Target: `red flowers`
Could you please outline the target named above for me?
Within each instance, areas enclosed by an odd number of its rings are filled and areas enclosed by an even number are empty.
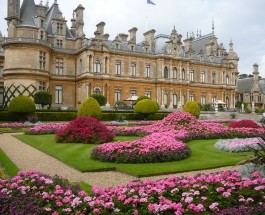
[[[260,126],[258,124],[251,120],[241,120],[239,121],[235,121],[231,123],[228,127],[233,128],[260,128]]]

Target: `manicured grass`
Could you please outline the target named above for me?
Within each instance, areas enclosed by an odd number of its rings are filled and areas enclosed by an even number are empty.
[[[97,145],[91,144],[68,144],[56,143],[54,139],[54,135],[15,135],[15,137],[28,144],[48,154],[77,169],[82,172],[91,171],[117,170],[123,172],[136,176],[143,176],[160,174],[180,172],[213,168],[227,166],[236,164],[247,156],[252,154],[250,153],[229,153],[218,150],[214,147],[214,143],[218,140],[195,140],[187,143],[192,151],[192,155],[187,159],[179,161],[162,163],[140,164],[119,164],[95,161],[90,159],[90,151]],[[114,140],[132,140],[140,137],[118,137]]]
[[[5,171],[8,175],[8,176],[12,177],[16,176],[19,170],[18,168],[0,148],[0,162],[2,166],[3,166]]]
[[[13,127],[15,128],[0,128],[0,132],[5,133],[11,133],[24,132],[30,128],[17,127]]]

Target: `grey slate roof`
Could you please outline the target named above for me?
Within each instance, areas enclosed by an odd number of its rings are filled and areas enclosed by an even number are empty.
[[[242,94],[243,93],[251,93],[251,91],[253,87],[254,82],[254,78],[252,77],[250,78],[238,79],[237,84],[238,93]]]
[[[265,83],[259,83],[259,88],[261,93],[264,94],[265,94]]]
[[[202,49],[205,54],[206,52],[206,47],[205,49],[206,43],[207,45],[210,41],[210,38],[215,35],[212,33],[196,38],[194,38],[192,42],[192,47],[191,45],[192,49],[196,52],[194,53],[199,53],[201,49]]]
[[[47,18],[47,25],[46,30],[49,35],[53,34],[52,33],[52,21],[60,11],[59,7],[57,3],[53,3],[53,5],[51,6],[47,12],[46,16]],[[73,38],[74,38],[74,36],[71,31],[70,31],[68,27],[66,27],[66,38],[70,39]]]
[[[37,26],[34,21],[35,17],[37,16],[37,12],[34,0],[24,0],[21,7],[20,13],[20,17],[22,21],[19,25],[24,26],[32,26],[37,27]]]

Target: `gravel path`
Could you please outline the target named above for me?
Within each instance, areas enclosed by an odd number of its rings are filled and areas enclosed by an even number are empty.
[[[73,182],[77,181],[83,181],[91,185],[96,185],[100,187],[105,187],[116,186],[129,183],[130,181],[140,179],[132,176],[118,172],[114,171],[102,172],[96,172],[82,173],[54,158],[49,156],[42,152],[28,145],[13,137],[12,134],[0,134],[0,147],[18,167],[22,171],[34,170],[38,170],[44,173],[52,176],[54,175],[58,175]],[[234,169],[237,167],[225,167],[216,169],[200,171],[195,171],[176,174],[162,175],[158,176],[144,177],[140,180],[149,179],[156,180],[165,178],[172,175],[181,176],[193,176],[199,173],[208,173]]]

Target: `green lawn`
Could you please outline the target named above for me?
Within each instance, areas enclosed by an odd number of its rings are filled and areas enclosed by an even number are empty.
[[[236,164],[247,156],[252,153],[228,153],[215,149],[214,144],[217,140],[195,140],[188,143],[188,145],[192,151],[192,155],[187,159],[174,162],[143,164],[119,164],[95,161],[90,159],[90,151],[97,145],[89,144],[68,144],[56,143],[54,139],[54,135],[15,135],[15,137],[28,144],[58,159],[82,172],[94,171],[115,170],[127,173],[136,176],[142,176],[189,171],[206,169],[227,166]],[[116,140],[131,140],[136,139],[139,137],[117,137]]]
[[[4,168],[5,172],[9,175],[8,176],[12,177],[16,176],[19,170],[17,166],[11,161],[7,155],[3,152],[1,148],[0,149],[0,163]]]

